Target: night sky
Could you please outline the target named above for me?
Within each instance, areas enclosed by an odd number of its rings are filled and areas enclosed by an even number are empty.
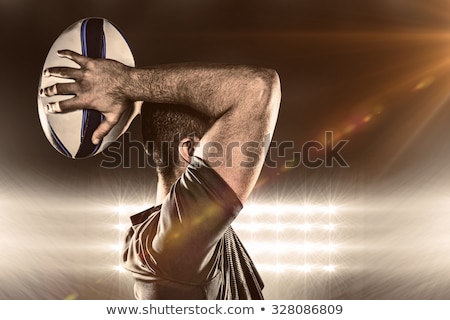
[[[192,0],[146,1],[128,0],[58,1],[0,0],[1,69],[0,76],[0,250],[0,299],[132,299],[132,283],[128,275],[109,270],[104,266],[118,262],[118,252],[98,249],[120,242],[120,232],[107,228],[123,218],[114,211],[117,206],[142,206],[154,204],[155,178],[151,169],[138,167],[138,154],[123,143],[121,149],[129,165],[112,170],[100,167],[105,155],[73,161],[57,153],[46,139],[40,127],[36,100],[41,69],[48,51],[54,40],[71,24],[83,18],[97,16],[106,18],[118,26],[128,40],[138,66],[191,61],[218,62],[264,66],[278,70],[282,85],[282,100],[279,119],[273,139],[278,143],[290,142],[293,147],[283,156],[272,150],[271,157],[278,163],[275,168],[265,167],[251,199],[255,202],[273,203],[277,202],[331,204],[339,208],[341,252],[335,257],[338,268],[328,277],[265,274],[268,297],[275,299],[447,299],[450,239],[447,233],[449,222],[450,179],[448,128],[450,121],[450,5],[448,1],[428,0],[210,1]],[[323,143],[325,132],[333,132],[334,142],[347,141],[340,153],[348,166],[344,168],[334,161],[330,167],[309,168],[303,165],[287,169],[285,161],[311,140]],[[140,140],[140,121],[138,117],[130,128],[130,139]],[[281,289],[285,280],[300,279],[285,290]],[[325,154],[318,152],[311,157],[320,159]]]

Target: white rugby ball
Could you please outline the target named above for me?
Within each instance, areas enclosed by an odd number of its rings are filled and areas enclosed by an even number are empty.
[[[104,58],[116,60],[128,66],[135,66],[134,57],[126,40],[119,30],[110,22],[103,18],[86,18],[75,23],[65,30],[54,42],[47,56],[43,66],[38,89],[38,112],[41,124],[46,137],[55,149],[65,156],[76,159],[91,157],[101,152],[112,142],[116,140],[126,131],[133,119],[140,111],[140,103],[135,103],[134,109],[123,115],[121,119],[104,139],[98,145],[94,145],[91,141],[92,134],[104,118],[100,112],[93,110],[86,109],[65,113],[50,114],[45,112],[45,106],[50,102],[60,101],[74,97],[69,95],[63,95],[48,97],[39,95],[40,88],[48,87],[58,82],[70,82],[74,80],[51,77],[43,77],[43,71],[50,67],[69,67],[80,68],[75,62],[58,56],[57,51],[67,49],[74,51],[80,54],[94,58]]]

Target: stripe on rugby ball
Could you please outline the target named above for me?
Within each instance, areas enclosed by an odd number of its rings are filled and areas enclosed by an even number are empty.
[[[106,54],[106,47],[105,36],[103,28],[103,19],[93,18],[83,20],[81,27],[81,32],[82,54],[85,56],[92,58],[105,58]],[[91,156],[97,151],[101,144],[101,142],[95,146],[91,140],[92,135],[95,130],[105,118],[100,112],[95,110],[83,109],[80,146],[75,158],[83,158]]]

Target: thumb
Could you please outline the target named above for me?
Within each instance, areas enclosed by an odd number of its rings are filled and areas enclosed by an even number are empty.
[[[102,122],[100,124],[97,128],[93,133],[91,140],[92,140],[92,143],[96,145],[100,143],[105,136],[109,133],[117,122],[118,121],[114,119],[110,119],[107,117],[104,118],[106,119]]]

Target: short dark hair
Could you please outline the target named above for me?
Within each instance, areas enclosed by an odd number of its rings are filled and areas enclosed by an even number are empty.
[[[155,165],[158,171],[168,178],[176,172],[176,167],[178,159],[177,153],[178,142],[182,139],[187,137],[194,136],[200,139],[210,127],[212,123],[211,119],[189,107],[184,105],[162,104],[156,104],[144,103],[141,113],[142,117],[142,135],[149,154],[153,159]]]

